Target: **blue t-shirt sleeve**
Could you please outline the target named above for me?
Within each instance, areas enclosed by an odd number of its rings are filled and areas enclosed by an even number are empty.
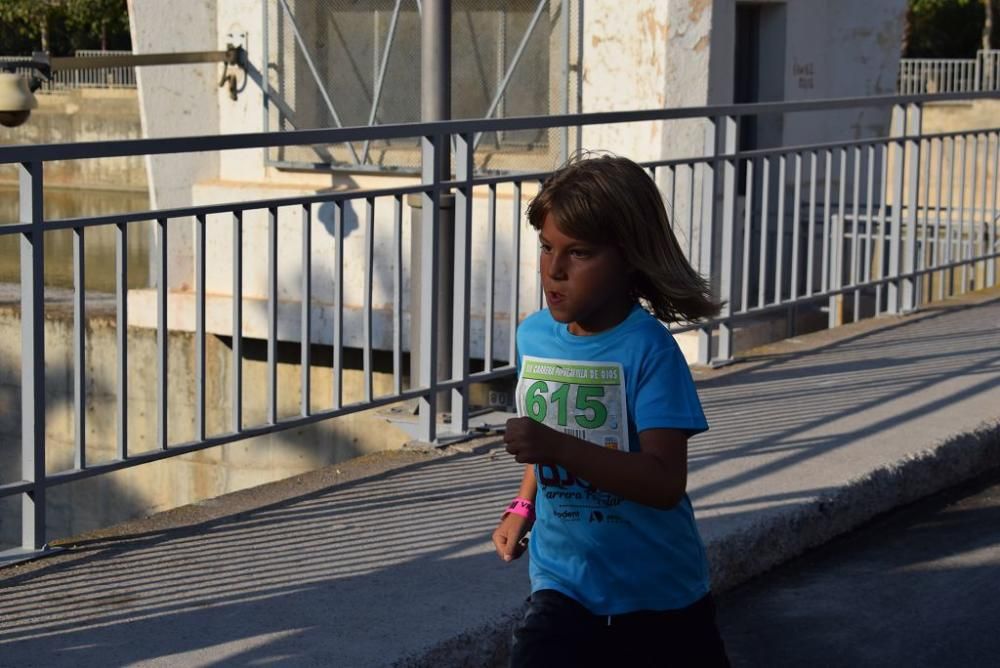
[[[682,430],[692,435],[708,430],[708,425],[688,366],[678,347],[671,341],[671,345],[665,346],[648,356],[641,365],[636,384],[633,412],[637,434],[652,428],[672,428]]]

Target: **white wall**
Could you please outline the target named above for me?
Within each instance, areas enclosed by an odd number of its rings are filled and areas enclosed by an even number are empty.
[[[147,138],[182,136],[215,135],[221,132],[218,102],[218,80],[221,65],[216,64],[150,66],[136,68],[143,134]],[[160,0],[129,0],[128,4],[133,50],[136,54],[215,50],[218,42],[214,0],[186,0],[182,2],[164,2]],[[218,154],[168,154],[147,157],[151,206],[158,209],[187,206],[192,203],[191,187],[200,180],[216,177],[218,170]],[[168,282],[171,288],[183,289],[192,285],[192,237],[190,224],[172,225],[168,247],[169,255]]]
[[[243,36],[247,62],[246,73],[236,69],[238,98],[232,101],[227,88],[217,89],[217,102],[220,113],[220,133],[226,134],[260,132],[264,131],[263,111],[264,74],[267,70],[263,50],[263,8],[270,5],[272,15],[277,9],[277,3],[257,0],[217,0],[216,17],[217,31],[215,48],[224,49],[231,36]],[[262,181],[267,176],[264,164],[264,154],[262,149],[243,149],[222,152],[219,156],[219,179],[226,181]]]
[[[894,94],[906,0],[796,0],[785,3],[785,39],[783,85],[784,99],[789,101],[889,95]],[[784,122],[783,144],[791,145],[844,138],[883,135],[889,131],[887,110],[855,110],[789,115]],[[724,38],[712,43],[720,52],[720,72],[725,69],[726,48],[733,40]],[[735,0],[716,0],[730,17],[735,11]],[[713,102],[728,103],[726,87],[718,83],[718,96]],[[733,29],[731,21],[719,27]]]

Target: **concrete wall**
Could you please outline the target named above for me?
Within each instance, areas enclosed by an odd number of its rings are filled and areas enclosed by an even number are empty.
[[[762,40],[767,39],[759,76],[762,82],[783,81],[782,87],[762,84],[762,102],[783,91],[783,100],[796,101],[894,94],[906,4],[905,0],[771,0],[751,3],[762,6]],[[888,110],[859,109],[790,115],[784,118],[782,144],[791,145],[853,137],[884,136],[889,127]],[[712,23],[710,40],[711,64],[708,104],[724,104],[732,102],[736,6],[744,0],[711,0]],[[674,0],[683,5],[708,10],[709,0]],[[784,45],[770,41],[783,35]]]
[[[97,142],[140,138],[142,134],[137,93],[135,89],[80,89],[37,93],[38,106],[32,113],[28,122],[16,128],[5,128],[0,135],[0,144],[27,144]],[[46,186],[116,190],[145,191],[148,185],[145,164],[142,155],[94,160],[59,161],[46,164],[45,175]],[[17,184],[17,173],[12,167],[5,164],[0,171],[0,182]]]
[[[693,107],[733,103],[736,9],[744,0],[642,0],[624,5],[610,0],[593,0],[584,6],[584,112],[655,108]],[[789,101],[894,94],[906,0],[795,0],[746,3],[761,6],[760,101]],[[705,146],[703,122],[632,124],[628,126],[589,128],[584,133],[584,146],[607,149],[638,159],[698,156]],[[772,143],[790,145],[849,137],[884,135],[890,125],[886,110],[851,110],[788,116]]]
[[[49,534],[53,539],[295,475],[369,452],[400,447],[409,437],[370,411],[193,453],[53,488],[48,492]],[[67,305],[48,306],[45,323],[47,472],[73,469],[74,433],[72,339],[72,313]],[[116,458],[116,323],[108,308],[93,307],[87,326],[86,362],[87,384],[86,411],[87,457],[92,465]],[[20,314],[18,306],[0,307],[0,483],[20,479]],[[156,449],[156,331],[138,328],[128,328],[129,384],[128,396],[129,450],[134,453]],[[168,410],[170,443],[181,443],[194,437],[194,339],[189,333],[172,332],[169,338]],[[231,350],[223,340],[210,336],[206,340],[207,431],[210,436],[229,432],[231,427]],[[265,422],[266,362],[261,350],[248,341],[244,361],[244,426]],[[300,370],[295,352],[281,351],[291,361],[278,363],[279,417],[297,415],[301,395]],[[0,499],[0,544],[20,543],[18,498]],[[312,405],[315,411],[331,405],[332,370],[318,362],[312,369]],[[344,377],[345,403],[362,399],[362,372],[346,369]],[[374,394],[391,392],[392,374],[381,370],[374,374]]]
[[[215,135],[220,133],[218,98],[221,94],[218,85],[222,65],[215,63],[194,65],[141,67],[136,70],[143,134],[147,138],[182,136]],[[214,50],[221,38],[217,26],[215,0],[190,0],[180,3],[170,3],[157,0],[128,0],[130,26],[134,54]],[[200,153],[146,156],[151,206],[155,208],[181,207],[192,204],[191,187],[200,180],[214,178],[218,172],[218,153]],[[172,288],[191,287],[193,237],[190,225],[186,225],[171,237],[169,283]]]
[[[967,135],[963,139],[965,154],[965,182],[963,188],[960,177],[963,169],[960,144],[953,159],[950,141],[942,147],[941,141],[935,141],[923,158],[931,167],[928,179],[921,187],[925,189],[920,196],[921,202],[928,202],[932,206],[940,205],[946,207],[983,210],[985,205],[986,214],[977,216],[979,221],[993,218],[994,226],[1000,226],[1000,220],[995,218],[1000,210],[1000,183],[997,172],[1000,161],[997,135],[980,134],[974,137]],[[978,100],[973,102],[955,103],[935,103],[924,105],[922,129],[924,134],[955,132],[996,127],[1000,112],[1000,100]],[[1000,239],[1000,228],[996,236]]]
[[[959,210],[964,210],[969,221],[968,212],[974,209],[981,211],[1000,207],[1000,184],[996,178],[998,144],[996,135],[980,132],[996,126],[996,119],[1000,113],[1000,100],[977,100],[968,102],[936,102],[923,105],[921,131],[923,135],[969,131],[969,133],[942,141],[938,139],[923,143],[921,149],[922,178],[918,186],[918,205],[950,209],[957,222]],[[888,186],[887,203],[893,203],[891,188],[896,170],[895,160],[890,158],[886,178]],[[903,190],[904,206],[910,202],[910,181],[904,177]],[[897,137],[901,132],[902,119],[897,116],[892,135]],[[905,159],[908,165],[913,165],[914,156],[908,150]],[[912,115],[908,121],[912,124]]]

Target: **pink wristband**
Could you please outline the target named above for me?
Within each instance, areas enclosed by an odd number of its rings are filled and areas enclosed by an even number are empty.
[[[515,498],[508,506],[505,511],[506,513],[510,513],[521,516],[533,522],[535,518],[533,503],[527,499],[521,498]]]

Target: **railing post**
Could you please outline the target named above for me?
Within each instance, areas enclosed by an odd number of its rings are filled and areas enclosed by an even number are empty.
[[[735,292],[734,285],[735,272],[733,267],[734,255],[733,251],[738,202],[736,182],[738,155],[738,122],[735,116],[718,117],[715,122],[722,139],[720,143],[721,153],[734,156],[716,164],[722,169],[722,174],[716,176],[722,180],[722,206],[719,212],[721,229],[721,260],[719,264],[719,279],[718,296],[724,303],[719,317],[723,318],[718,327],[718,343],[715,357],[711,361],[711,366],[721,366],[732,362],[732,322],[724,319],[732,315],[732,300]]]
[[[454,249],[453,299],[451,366],[452,379],[464,381],[461,387],[452,389],[450,403],[452,432],[457,435],[465,434],[468,429],[468,386],[464,384],[469,374],[469,322],[471,263],[472,207],[473,187],[471,181],[473,174],[474,133],[462,133],[456,136],[455,149],[455,177],[457,181],[465,181],[464,185],[458,187],[455,196],[453,235]]]
[[[27,551],[44,550],[46,542],[45,411],[44,328],[43,166],[41,162],[19,163],[19,219],[22,224],[30,224],[31,230],[21,234],[20,243],[21,323],[22,374],[21,383],[21,407],[22,429],[21,466],[23,480],[32,483],[32,489],[21,494],[22,514],[22,548]]]
[[[998,190],[1000,186],[1000,133],[996,133],[996,139],[993,160],[993,186],[990,190],[990,197],[991,205],[985,213],[987,222],[986,237],[986,256],[995,253],[997,246],[997,236],[996,229],[1000,219],[1000,194]],[[992,287],[996,285],[996,271],[998,259],[993,257],[988,259],[986,267],[986,287]],[[987,136],[987,162],[990,158],[989,153],[990,141]]]
[[[904,113],[904,127],[906,131],[906,153],[910,158],[905,162],[909,172],[908,189],[908,222],[905,243],[905,254],[903,264],[903,272],[909,275],[902,282],[903,293],[902,298],[902,312],[914,311],[918,306],[920,281],[913,273],[918,267],[917,252],[917,240],[919,224],[920,171],[921,161],[920,157],[922,128],[922,104],[914,103]]]
[[[438,269],[441,259],[439,255],[439,228],[441,221],[441,154],[448,150],[448,138],[445,134],[421,137],[422,159],[422,181],[430,186],[430,190],[420,194],[420,220],[419,235],[413,238],[412,243],[419,246],[420,259],[419,267],[414,266],[411,281],[416,281],[419,295],[419,306],[411,305],[411,320],[416,320],[416,330],[420,332],[415,345],[410,346],[418,352],[417,369],[419,386],[428,389],[418,403],[419,439],[428,443],[434,442],[437,437],[438,333]]]
[[[842,214],[834,214],[832,218],[832,223],[830,227],[830,271],[829,286],[831,291],[841,290],[843,281],[842,250],[843,240],[841,227],[843,223]],[[842,305],[842,294],[838,293],[828,298],[828,328],[833,329],[843,324],[843,318],[841,313]],[[843,195],[838,201],[843,202]]]
[[[894,105],[892,113],[894,133],[899,133],[892,141],[892,206],[890,218],[889,253],[889,269],[888,278],[892,279],[887,284],[887,312],[893,314],[900,313],[900,284],[899,277],[900,271],[902,208],[904,193],[905,149],[903,137],[906,132],[906,109],[900,105]]]
[[[981,65],[984,52],[979,49],[976,56],[974,68],[974,73],[973,91],[977,92],[983,89],[981,82],[982,69]],[[991,11],[989,4],[987,4],[986,11]]]
[[[697,269],[714,287],[713,267],[716,182],[716,177],[718,170],[718,160],[714,160],[710,163],[706,163],[702,176],[701,186],[702,204],[699,224],[698,243],[699,253]],[[708,326],[698,328],[698,344],[697,363],[703,365],[708,365],[712,358],[712,329]],[[710,118],[705,128],[704,143],[706,156],[719,156],[718,119]],[[694,169],[692,165],[692,179],[694,176]]]

